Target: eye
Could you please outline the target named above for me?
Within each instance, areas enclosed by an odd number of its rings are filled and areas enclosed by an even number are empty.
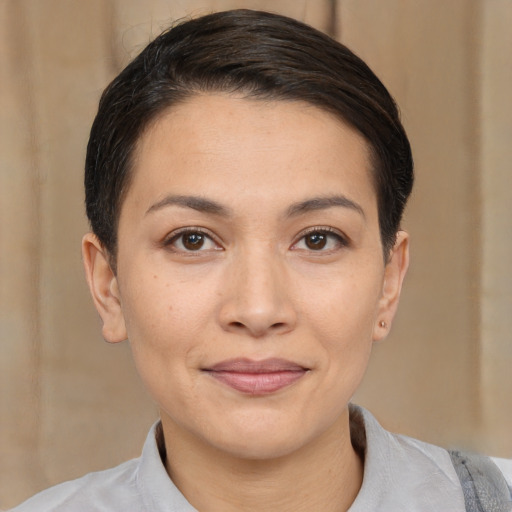
[[[325,228],[316,228],[311,230],[302,236],[292,247],[292,249],[297,250],[317,251],[318,252],[324,251],[325,252],[335,250],[349,244],[342,235],[330,229]]]
[[[166,247],[170,247],[174,252],[200,252],[205,251],[220,250],[221,248],[213,239],[212,237],[201,230],[197,229],[185,229],[187,230],[182,230],[176,233],[172,233],[169,238],[167,238],[164,244]]]

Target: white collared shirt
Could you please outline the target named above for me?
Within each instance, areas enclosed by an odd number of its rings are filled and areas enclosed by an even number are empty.
[[[359,407],[350,405],[350,413],[352,438],[354,445],[365,453],[363,485],[348,512],[465,512],[464,500],[459,480],[447,451],[439,447],[384,430],[369,412]],[[141,457],[134,459],[109,470],[91,473],[81,478],[58,485],[42,492],[15,508],[10,512],[198,512],[188,502],[168,476],[160,454],[156,437],[159,429],[157,422],[151,429],[146,440]],[[508,484],[512,490],[512,460],[493,459],[503,473]]]

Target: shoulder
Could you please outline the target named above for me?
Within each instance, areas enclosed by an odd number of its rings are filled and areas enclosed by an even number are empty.
[[[442,448],[399,434],[395,434],[385,430],[367,410],[351,405],[350,413],[352,442],[361,445],[364,456],[364,471],[363,482],[360,492],[351,508],[351,512],[365,512],[369,510],[393,510],[393,512],[416,512],[428,510],[448,510],[456,512],[465,510],[464,499],[460,483],[447,451]]]
[[[496,465],[499,469],[503,475],[510,489],[512,490],[512,459],[508,459],[498,458],[492,457],[491,459]]]
[[[71,511],[76,512],[109,512],[115,510],[139,510],[133,506],[139,501],[139,493],[137,487],[137,471],[139,459],[134,459],[114,468],[88,474],[81,478],[63,483],[41,492],[15,508],[10,512],[44,512],[48,511],[57,512]]]
[[[464,460],[463,464],[470,477],[468,478],[457,471],[460,465],[455,464],[449,451],[443,448],[405,436],[386,431],[368,411],[358,407],[351,406],[351,439],[364,448],[365,459],[363,485],[351,512],[374,510],[389,510],[404,512],[434,510],[466,511],[465,501],[476,493],[480,497],[486,498],[487,494],[480,494],[491,484],[499,493],[500,504],[504,498],[509,501],[507,487],[512,487],[512,461],[457,452]],[[471,487],[470,492],[463,488],[463,481]]]
[[[144,444],[141,457],[134,459],[112,469],[88,474],[81,478],[61,484],[42,492],[15,508],[10,512],[110,512],[117,511],[138,512],[178,510],[185,512],[195,512],[194,508],[190,505],[168,476],[163,461],[165,457],[161,427],[158,421],[150,430]]]

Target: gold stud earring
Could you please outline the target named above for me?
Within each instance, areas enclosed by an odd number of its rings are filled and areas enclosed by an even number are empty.
[[[386,328],[387,325],[385,321],[381,320],[379,323],[379,326],[382,328]]]

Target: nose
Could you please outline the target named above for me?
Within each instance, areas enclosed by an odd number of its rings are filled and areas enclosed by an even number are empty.
[[[297,312],[294,308],[289,281],[284,263],[270,250],[259,250],[237,255],[227,271],[225,286],[222,294],[223,298],[219,314],[219,320],[222,327],[225,331],[249,335],[255,338],[260,338],[271,335],[287,333],[294,329],[297,321]]]

